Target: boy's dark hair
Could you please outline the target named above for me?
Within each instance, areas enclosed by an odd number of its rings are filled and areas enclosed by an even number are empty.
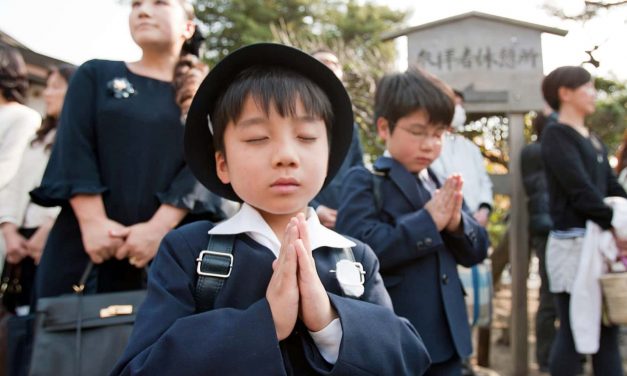
[[[212,122],[214,146],[216,151],[224,152],[224,132],[229,121],[237,122],[241,114],[245,100],[250,96],[267,115],[270,111],[270,105],[274,107],[281,116],[294,116],[296,112],[296,100],[300,99],[304,109],[308,115],[322,118],[325,123],[329,145],[331,141],[331,129],[333,118],[333,109],[327,96],[317,84],[298,73],[284,68],[264,66],[253,66],[241,72],[218,99],[213,113],[211,116]]]
[[[559,111],[560,107],[559,88],[564,87],[571,89],[575,89],[587,83],[591,80],[591,76],[589,72],[583,68],[578,66],[563,66],[554,70],[546,76],[542,82],[542,90],[543,96],[548,105],[555,111]]]
[[[435,77],[419,69],[410,69],[404,72],[385,75],[378,83],[375,95],[375,121],[380,117],[385,118],[389,123],[390,132],[394,131],[397,120],[418,110],[425,110],[429,124],[444,128],[450,126],[454,113],[454,95],[452,89]]]
[[[15,101],[19,103],[24,104],[28,87],[28,73],[26,65],[20,52],[15,48],[0,42],[0,85],[1,95],[8,101]]]

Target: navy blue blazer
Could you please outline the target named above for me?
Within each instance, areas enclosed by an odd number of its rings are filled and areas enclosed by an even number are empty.
[[[214,310],[198,313],[193,296],[196,279],[196,259],[201,249],[205,249],[209,238],[208,231],[213,225],[209,222],[197,222],[172,231],[166,236],[150,269],[147,297],[139,312],[128,346],[111,374],[118,375],[407,375],[420,375],[430,366],[429,356],[417,332],[409,322],[395,315],[378,270],[378,261],[370,248],[360,242],[353,249],[356,261],[361,262],[366,272],[365,291],[360,300],[343,296],[334,272],[336,260],[329,247],[314,250],[317,270],[341,321],[343,333],[338,359],[335,365],[331,365],[323,359],[307,330],[300,320],[290,336],[279,343],[277,338],[270,308],[265,295],[272,272],[273,253],[244,234],[236,236],[233,253],[234,259],[233,269],[216,299]]]
[[[337,231],[356,238],[370,245],[379,258],[383,280],[392,300],[395,311],[398,315],[408,318],[421,335],[434,363],[445,361],[455,354],[465,358],[473,353],[462,285],[457,272],[457,264],[471,266],[483,260],[487,255],[488,243],[487,233],[468,212],[462,211],[463,234],[457,235],[438,231],[430,215],[423,207],[426,202],[419,194],[417,177],[392,158],[381,157],[374,164],[375,169],[385,174],[380,185],[380,211],[378,211],[373,192],[373,176],[367,169],[358,167],[351,170],[347,177],[336,225]],[[439,185],[437,177],[429,170],[432,179]]]

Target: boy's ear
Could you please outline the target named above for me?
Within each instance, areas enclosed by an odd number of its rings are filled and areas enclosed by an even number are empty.
[[[379,136],[382,140],[387,141],[391,133],[388,120],[382,117],[378,117],[376,121],[377,131],[377,132]]]
[[[226,158],[223,152],[219,151],[215,152],[216,169],[216,173],[218,177],[223,184],[229,184],[230,180],[227,163]]]

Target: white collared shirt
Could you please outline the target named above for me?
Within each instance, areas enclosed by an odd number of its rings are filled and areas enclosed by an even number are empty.
[[[218,224],[210,230],[208,234],[227,235],[233,235],[245,233],[258,243],[268,248],[278,257],[281,245],[279,239],[258,211],[247,203],[243,203],[241,209],[231,218]],[[313,250],[323,247],[343,248],[356,246],[356,244],[322,225],[314,209],[308,207],[306,224],[309,232],[310,242]],[[339,318],[334,320],[321,330],[317,332],[309,332],[324,359],[331,364],[335,364],[337,360],[343,332]]]

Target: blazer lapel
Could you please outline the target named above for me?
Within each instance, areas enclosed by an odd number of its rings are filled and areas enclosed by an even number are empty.
[[[374,164],[375,169],[379,171],[387,171],[387,174],[392,182],[396,185],[406,198],[414,207],[417,210],[421,209],[425,203],[422,199],[418,190],[418,182],[416,176],[411,173],[403,166],[392,158],[384,157],[380,157]]]

